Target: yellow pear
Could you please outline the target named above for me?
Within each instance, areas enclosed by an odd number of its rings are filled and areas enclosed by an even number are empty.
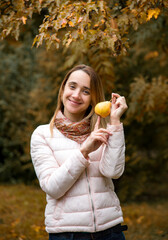
[[[110,114],[111,108],[111,102],[109,101],[103,101],[105,102],[101,102],[97,104],[96,103],[95,109],[95,113],[100,116],[104,118],[108,116]]]

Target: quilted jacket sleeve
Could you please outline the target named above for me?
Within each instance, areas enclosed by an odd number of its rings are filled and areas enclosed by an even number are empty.
[[[48,145],[46,141],[44,128],[45,124],[37,128],[33,133],[31,139],[31,154],[32,160],[36,174],[39,180],[42,190],[54,198],[57,199],[61,197],[69,190],[79,177],[84,170],[89,164],[87,160],[83,156],[79,149],[74,149],[71,155],[60,167],[56,160],[52,149]]]
[[[124,136],[123,125],[122,123],[119,125],[109,125],[108,123],[107,129],[111,131],[112,132],[112,136],[110,136],[108,141],[108,145],[104,147],[102,156],[99,167],[101,173],[105,176],[110,178],[115,179],[119,178],[122,174],[124,170],[125,164],[125,141]]]

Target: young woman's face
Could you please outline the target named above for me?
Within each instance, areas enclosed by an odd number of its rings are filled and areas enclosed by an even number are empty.
[[[69,119],[72,121],[78,121],[82,120],[85,114],[85,113],[89,106],[91,101],[90,84],[90,77],[88,74],[81,70],[77,70],[77,71],[72,72],[67,81],[63,92],[62,99],[64,107],[64,115]]]

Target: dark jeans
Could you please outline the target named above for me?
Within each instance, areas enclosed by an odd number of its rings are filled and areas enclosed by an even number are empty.
[[[76,232],[55,233],[49,233],[49,240],[125,240],[125,237],[122,231],[115,231],[114,228],[109,228],[111,229],[107,229],[107,230],[94,233]]]

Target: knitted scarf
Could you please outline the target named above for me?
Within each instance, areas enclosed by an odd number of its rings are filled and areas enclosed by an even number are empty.
[[[90,134],[90,120],[85,118],[79,122],[73,122],[68,119],[63,115],[61,111],[59,111],[54,122],[55,125],[58,130],[64,135],[68,138],[75,141],[80,144],[86,140],[86,139]]]

